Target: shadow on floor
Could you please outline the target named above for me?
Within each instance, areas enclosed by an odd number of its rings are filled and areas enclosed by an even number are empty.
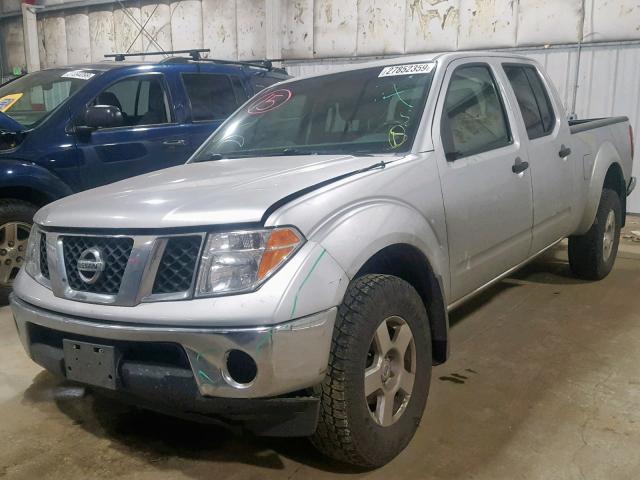
[[[517,288],[526,284],[569,285],[588,283],[588,281],[582,280],[574,276],[570,269],[568,261],[562,257],[566,257],[566,249],[557,247],[528,264],[501,281],[475,296],[451,312],[449,318],[450,326],[457,324],[493,300],[502,293],[513,288]]]
[[[134,456],[161,469],[165,463],[168,468],[175,468],[175,461],[198,462],[208,462],[250,465],[271,470],[285,470],[284,457],[330,473],[358,473],[364,470],[331,461],[317,452],[308,439],[256,437],[250,434],[235,432],[222,427],[173,417],[128,405],[75,385],[44,370],[36,376],[32,384],[24,393],[23,401],[27,403],[54,402],[59,410],[76,424],[95,437],[109,439],[112,447],[127,456]],[[190,473],[195,478],[210,479],[210,472],[203,472],[202,477],[191,469]]]

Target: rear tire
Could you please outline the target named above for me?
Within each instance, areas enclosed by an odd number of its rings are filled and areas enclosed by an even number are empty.
[[[317,448],[331,458],[360,467],[373,468],[386,464],[403,450],[411,440],[419,424],[426,404],[430,382],[432,361],[429,323],[424,304],[415,289],[402,279],[387,275],[366,275],[356,279],[350,284],[339,308],[332,342],[328,371],[322,386],[319,424],[312,441]]]
[[[589,231],[580,236],[573,236],[569,238],[569,261],[571,269],[576,276],[590,280],[599,280],[607,276],[613,268],[618,249],[622,219],[622,213],[621,200],[615,191],[605,188],[602,193],[595,220]]]
[[[33,223],[33,218],[38,208],[34,205],[25,201],[14,199],[1,199],[0,204],[0,305],[7,305],[9,294],[12,290],[12,284],[19,269],[23,266],[29,232]]]

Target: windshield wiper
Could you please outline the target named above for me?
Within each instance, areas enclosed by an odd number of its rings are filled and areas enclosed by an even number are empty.
[[[253,151],[247,151],[231,152],[226,154],[214,153],[208,153],[194,161],[193,163],[222,160],[223,159],[228,159],[254,157],[291,156],[300,155],[319,155],[323,154],[330,155],[340,155],[362,157],[368,157],[373,156],[370,152],[364,151],[353,151],[353,152],[334,150],[321,151],[309,150],[305,150],[289,147],[287,147],[280,150],[262,151],[257,150]]]
[[[285,148],[278,154],[285,155],[314,155],[318,153],[314,151],[302,150],[294,148]]]
[[[198,163],[210,161],[215,161],[220,160],[226,158],[226,157],[221,154],[217,153],[208,153],[199,158],[198,158],[191,163]]]

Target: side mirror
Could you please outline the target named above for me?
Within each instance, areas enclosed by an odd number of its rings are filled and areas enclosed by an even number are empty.
[[[84,115],[84,126],[80,127],[82,130],[87,129],[95,130],[101,128],[111,128],[125,125],[121,110],[117,107],[110,105],[95,105],[87,108]]]

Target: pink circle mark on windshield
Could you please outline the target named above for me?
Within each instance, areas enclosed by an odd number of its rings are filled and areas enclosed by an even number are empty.
[[[248,114],[253,115],[265,113],[275,109],[279,107],[288,101],[293,97],[293,93],[291,90],[282,88],[272,91],[262,97],[251,103],[247,109]]]

